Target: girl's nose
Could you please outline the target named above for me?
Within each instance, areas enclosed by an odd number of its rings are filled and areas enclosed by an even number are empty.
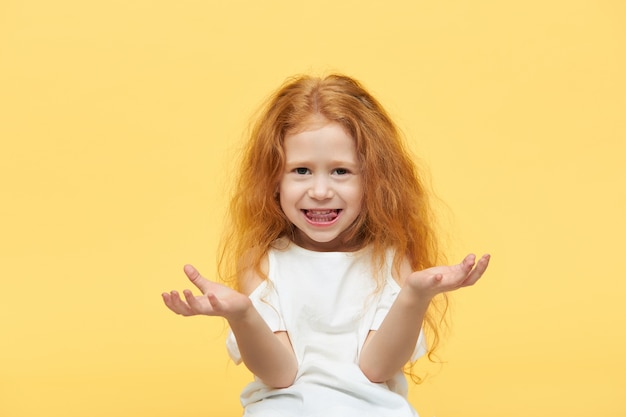
[[[327,199],[333,197],[333,191],[329,179],[321,176],[316,176],[312,182],[311,186],[308,191],[308,197],[319,200]]]

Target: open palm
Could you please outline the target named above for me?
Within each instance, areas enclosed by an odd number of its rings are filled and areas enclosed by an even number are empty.
[[[476,256],[472,254],[466,256],[462,262],[458,264],[450,266],[437,266],[414,272],[409,275],[406,280],[406,284],[416,291],[417,293],[431,298],[440,293],[451,291],[464,287],[473,285],[481,278],[488,266],[491,255],[484,255],[476,263]]]
[[[244,313],[248,309],[251,304],[250,300],[247,296],[228,287],[206,279],[191,265],[186,265],[183,270],[189,279],[203,294],[195,297],[190,290],[183,290],[183,299],[176,290],[162,294],[163,300],[166,305],[171,311],[184,316],[202,315],[215,316],[221,316],[227,319],[232,318]]]

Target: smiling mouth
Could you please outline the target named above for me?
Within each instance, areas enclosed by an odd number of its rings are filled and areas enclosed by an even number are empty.
[[[306,218],[310,221],[316,223],[329,223],[334,221],[339,215],[342,209],[329,209],[321,210],[302,210]]]

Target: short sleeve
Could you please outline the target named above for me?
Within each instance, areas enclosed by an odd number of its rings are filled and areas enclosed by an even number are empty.
[[[399,285],[391,278],[389,278],[386,283],[381,293],[381,295],[375,311],[374,318],[370,330],[377,330],[380,326],[387,315],[391,307],[395,301],[400,291]],[[414,352],[413,353],[410,360],[412,362],[417,360],[427,352],[427,346],[423,329],[420,329],[420,331]]]
[[[279,303],[278,295],[272,284],[265,279],[249,296],[255,308],[273,332],[282,331],[286,330]],[[236,339],[232,331],[229,331],[226,342],[227,351],[232,360],[238,365],[242,361],[239,349],[237,345]]]

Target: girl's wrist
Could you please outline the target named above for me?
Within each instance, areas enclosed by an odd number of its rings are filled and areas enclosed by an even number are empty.
[[[398,297],[399,298],[401,297],[403,303],[409,307],[419,309],[427,309],[434,296],[426,293],[409,285],[405,285],[402,289]]]
[[[228,321],[232,328],[233,323],[235,325],[245,322],[251,318],[252,310],[254,310],[254,307],[251,301],[248,298],[248,301],[243,309],[241,309],[224,316],[224,318]]]

